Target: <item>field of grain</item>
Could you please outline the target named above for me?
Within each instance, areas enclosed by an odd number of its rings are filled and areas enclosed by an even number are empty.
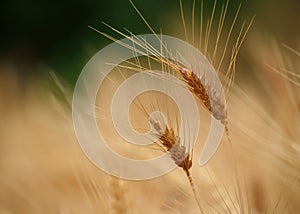
[[[208,13],[214,13],[216,19],[203,19],[203,40],[200,40],[199,17],[192,17],[192,11],[197,10],[199,16],[201,3],[199,1],[194,8],[183,5],[183,9],[177,8],[177,12],[184,21],[179,24],[173,23],[169,26],[175,29],[177,25],[184,26],[180,36],[197,45],[218,71],[226,84],[227,110],[221,109],[221,120],[228,130],[222,138],[222,143],[213,157],[205,166],[199,166],[198,160],[209,132],[211,117],[220,117],[210,109],[210,105],[217,105],[218,101],[207,104],[206,91],[198,83],[198,78],[171,61],[164,61],[158,54],[155,63],[164,64],[165,71],[174,70],[190,88],[196,100],[201,118],[200,133],[192,153],[178,161],[181,155],[170,149],[176,145],[180,136],[175,126],[180,120],[173,102],[159,93],[146,93],[138,99],[129,113],[133,127],[137,130],[149,129],[149,123],[156,124],[144,115],[155,110],[167,111],[170,133],[153,145],[143,148],[126,144],[115,131],[110,113],[110,106],[113,94],[120,84],[125,79],[127,70],[141,71],[141,64],[146,67],[148,62],[144,59],[131,61],[130,67],[123,66],[107,79],[99,91],[95,108],[98,127],[111,148],[121,155],[139,160],[152,158],[167,152],[178,167],[166,175],[143,181],[126,180],[109,175],[95,166],[82,151],[74,130],[72,118],[72,98],[74,87],[57,72],[43,62],[38,62],[28,67],[9,57],[3,57],[0,62],[0,213],[176,213],[300,213],[300,69],[299,16],[293,7],[300,6],[294,2],[283,6],[279,2],[263,10],[273,16],[282,6],[282,22],[276,25],[277,18],[268,22],[261,19],[261,11],[251,12],[245,13],[242,8],[231,33],[231,27],[239,10],[239,5],[228,11],[229,15],[224,13],[227,3],[216,3],[216,11],[211,7]],[[229,23],[220,28],[220,21],[224,15],[229,16]],[[105,36],[115,34],[114,29],[107,27],[105,32]],[[274,30],[277,26],[282,29],[280,33]],[[146,9],[139,7],[137,13]],[[226,35],[218,34],[220,29]],[[227,44],[229,50],[223,53]]]

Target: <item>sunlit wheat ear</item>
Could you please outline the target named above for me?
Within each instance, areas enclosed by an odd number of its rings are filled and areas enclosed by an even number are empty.
[[[206,21],[204,19],[203,10],[204,4],[202,0],[201,7],[199,36],[195,36],[195,12],[196,10],[194,2],[192,10],[192,41],[193,45],[203,52],[209,62],[215,69],[221,79],[225,93],[225,99],[229,100],[230,89],[234,81],[236,60],[239,51],[247,33],[255,18],[253,17],[247,26],[245,22],[241,25],[239,32],[234,34],[235,27],[240,10],[241,4],[237,9],[229,30],[228,29],[227,35],[223,32],[229,3],[229,0],[222,7],[219,20],[215,22],[216,8],[217,2],[215,1],[212,11],[211,18]],[[149,58],[157,62],[162,64],[162,67],[167,67],[166,71],[171,71],[177,73],[190,89],[214,118],[218,120],[225,126],[225,131],[230,141],[227,116],[227,112],[223,101],[220,94],[216,92],[215,83],[205,79],[205,75],[199,75],[201,74],[205,74],[205,71],[199,71],[193,68],[193,65],[184,65],[180,64],[175,60],[171,60],[162,56],[161,52],[163,51],[169,54],[171,58],[175,56],[171,53],[166,44],[160,39],[160,35],[156,34],[156,33],[133,2],[130,0],[130,2],[138,14],[153,34],[157,35],[157,39],[161,41],[161,50],[157,50],[150,45],[147,41],[136,37],[130,31],[126,30],[131,35],[127,35],[109,25],[104,23],[107,26],[117,33],[131,40],[133,45],[121,44],[135,52],[150,55]],[[185,19],[184,11],[182,1],[180,0],[180,8],[184,33],[188,42],[189,42],[187,26]],[[216,24],[217,28],[214,42],[212,34],[213,32],[212,27]],[[108,38],[118,42],[117,40],[108,34],[97,31]],[[198,37],[199,45],[195,42]],[[211,44],[215,44],[213,48],[210,48]],[[205,25],[208,26],[204,29],[203,29]],[[229,59],[226,63],[225,59]],[[141,66],[135,65],[139,68]]]
[[[194,0],[192,11],[192,21],[191,25],[192,43],[194,46],[198,46],[199,48],[207,58],[218,73],[222,73],[224,75],[223,86],[226,93],[226,99],[228,101],[231,87],[234,81],[236,60],[239,51],[247,33],[255,18],[253,16],[247,27],[244,21],[237,36],[233,36],[233,31],[242,5],[238,7],[230,28],[226,36],[224,33],[224,24],[226,21],[226,17],[229,4],[228,0],[222,7],[219,20],[215,21],[217,1],[215,1],[211,12],[211,16],[205,24],[203,10],[204,4],[203,0],[201,2],[200,14],[199,45],[196,44],[195,39],[195,2]],[[214,83],[205,80],[205,76],[200,76],[196,70],[182,67],[179,67],[178,71],[191,90],[202,102],[207,110],[211,113],[214,118],[218,120],[224,125],[228,137],[230,142],[227,116],[227,112],[223,102],[214,88]],[[182,0],[180,0],[180,8],[184,32],[187,41],[189,40],[187,27]],[[224,63],[224,58],[229,54],[230,56],[228,64],[222,72],[221,68]],[[214,42],[211,36],[212,32],[212,27],[215,23],[217,28]],[[211,43],[215,44],[213,48],[209,49],[209,44]],[[231,47],[229,47],[230,41],[235,41]],[[220,45],[223,39],[224,45]],[[205,30],[202,26],[206,26]],[[212,112],[212,105],[214,110]],[[229,52],[231,48],[231,53]]]
[[[170,157],[175,163],[178,167],[182,168],[182,169],[185,173],[188,179],[194,195],[200,210],[202,214],[203,212],[204,214],[203,209],[197,196],[195,188],[192,177],[190,173],[190,170],[192,166],[192,153],[189,152],[185,145],[183,145],[180,141],[180,137],[175,135],[174,129],[167,126],[169,125],[163,125],[160,121],[150,118],[150,123],[152,126],[154,130],[153,134],[157,136],[159,139],[159,146],[166,152],[170,155]]]
[[[200,99],[207,110],[213,115],[215,119],[220,120],[222,124],[226,125],[227,113],[226,109],[224,104],[219,97],[219,95],[209,83],[206,83],[205,76],[203,75],[202,77],[198,77],[196,73],[190,70],[183,68],[179,70],[179,71],[184,81],[189,87],[190,91],[191,91]],[[212,111],[212,106],[214,106],[214,111]]]

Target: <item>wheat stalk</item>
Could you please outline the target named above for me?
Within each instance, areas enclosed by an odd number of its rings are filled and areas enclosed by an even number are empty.
[[[120,179],[118,178],[111,178],[110,187],[111,190],[110,193],[112,197],[112,200],[111,204],[112,208],[114,214],[124,214],[128,213],[128,205],[127,201],[125,197],[126,193],[123,188],[120,182]]]

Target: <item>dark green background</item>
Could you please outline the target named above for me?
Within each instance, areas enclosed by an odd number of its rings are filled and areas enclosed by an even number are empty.
[[[108,39],[88,28],[89,25],[115,36],[119,37],[101,23],[103,21],[121,30],[125,27],[129,29],[135,34],[146,33],[151,33],[127,0],[120,0],[64,1],[16,0],[14,1],[2,1],[1,6],[1,58],[12,60],[17,64],[24,66],[24,72],[30,72],[32,67],[37,64],[41,63],[45,64],[58,73],[72,84],[74,84],[82,68],[95,53],[106,45],[110,43]],[[255,25],[265,26],[266,30],[272,33],[280,39],[284,39],[288,38],[290,34],[296,34],[295,25],[290,28],[288,26],[289,20],[294,20],[293,12],[295,14],[300,10],[299,1],[295,0],[281,1],[277,0],[261,1],[257,0],[253,1],[244,1],[241,13],[241,20],[250,18],[255,14],[257,15]],[[180,37],[183,29],[180,20],[179,0],[135,0],[134,2],[139,9],[153,27],[158,32],[162,29],[163,33]],[[237,5],[242,1],[232,0],[230,6],[228,14],[232,16]],[[206,15],[210,14],[213,1],[204,0]],[[188,14],[191,10],[192,1],[183,1]],[[218,3],[226,2],[220,0]],[[200,1],[196,1],[198,6]]]

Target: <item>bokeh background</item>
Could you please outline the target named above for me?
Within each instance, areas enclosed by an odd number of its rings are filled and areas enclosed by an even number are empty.
[[[101,23],[103,21],[121,30],[125,27],[135,34],[151,33],[127,0],[57,1],[40,1],[36,0],[22,1],[15,1],[1,1],[0,23],[1,29],[0,39],[2,60],[9,60],[22,67],[23,72],[32,72],[35,65],[42,63],[48,66],[73,85],[83,67],[96,52],[111,42],[103,36],[88,28],[89,25],[103,31],[108,32],[119,38]],[[285,1],[275,0],[268,0],[264,1],[254,0],[249,1],[231,0],[228,15],[233,16],[238,4],[243,4],[239,21],[257,15],[252,31],[259,28],[262,33],[273,36],[281,43],[293,46],[298,38],[300,22],[299,18],[300,4],[299,0],[289,0]],[[179,1],[169,0],[162,1],[158,0],[146,1],[135,0],[134,3],[157,32],[162,29],[163,33],[183,38],[183,29],[180,17]],[[213,1],[204,1],[204,12],[206,16],[210,16]],[[192,1],[183,1],[187,13],[191,13]],[[219,6],[226,1],[222,0],[217,2]],[[200,0],[196,3],[199,7]],[[29,74],[24,73],[24,78]]]
[[[0,4],[0,213],[113,213],[144,213],[146,208],[147,213],[196,213],[198,209],[187,181],[179,169],[158,179],[142,182],[120,181],[109,176],[98,169],[85,157],[77,141],[72,124],[71,107],[72,92],[79,74],[84,66],[93,55],[111,41],[88,27],[92,26],[117,38],[122,38],[100,22],[104,21],[119,30],[128,29],[135,34],[151,33],[145,24],[127,0],[44,1],[34,0],[2,0]],[[192,173],[197,191],[205,207],[213,213],[213,207],[218,208],[219,213],[227,213],[226,200],[231,210],[244,203],[245,212],[250,207],[254,213],[272,213],[276,209],[281,213],[299,213],[300,131],[300,107],[299,87],[292,84],[265,65],[269,65],[280,71],[284,64],[288,70],[299,74],[299,56],[283,46],[284,45],[300,51],[300,0],[230,0],[227,17],[232,19],[239,4],[243,3],[238,21],[239,27],[244,20],[248,21],[256,14],[255,20],[243,44],[237,59],[236,84],[243,88],[234,88],[228,107],[229,111],[229,120],[235,153],[242,168],[239,179],[245,183],[240,190],[244,198],[240,201],[231,199],[223,188],[224,182],[234,198],[237,193],[235,183],[236,176],[231,167],[232,151],[225,136],[222,146],[211,163],[215,184],[204,168],[192,167]],[[133,0],[136,5],[155,31],[184,39],[184,34],[180,14],[179,0]],[[183,0],[187,22],[191,22],[192,0]],[[204,0],[204,12],[206,19],[210,16],[214,1]],[[219,12],[224,0],[219,0],[217,10]],[[196,1],[196,8],[199,8],[200,1]],[[220,188],[220,192],[216,191],[216,186]]]

